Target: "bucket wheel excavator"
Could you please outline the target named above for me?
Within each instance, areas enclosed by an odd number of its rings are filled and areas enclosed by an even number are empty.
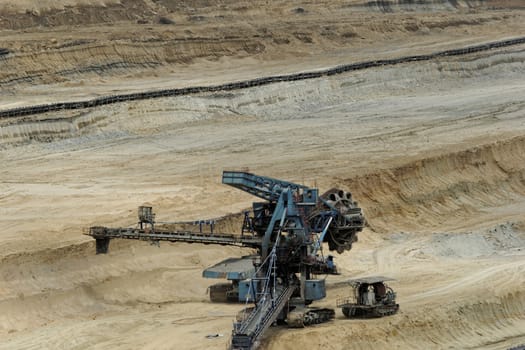
[[[139,225],[134,228],[111,228],[98,226],[90,228],[87,234],[96,239],[96,253],[107,253],[111,239],[131,239],[158,242],[163,241],[243,246],[257,249],[257,255],[240,258],[231,258],[204,271],[204,277],[229,278],[233,283],[210,288],[210,296],[217,301],[244,301],[252,306],[241,311],[233,326],[230,349],[254,349],[266,329],[273,324],[287,324],[292,327],[302,327],[331,320],[335,315],[334,309],[316,308],[308,306],[314,301],[322,299],[326,296],[325,280],[316,277],[325,274],[338,274],[332,255],[322,256],[322,243],[327,243],[329,250],[341,253],[351,249],[365,223],[364,216],[349,192],[333,188],[320,196],[317,189],[285,181],[241,171],[223,171],[222,183],[252,194],[262,200],[253,203],[251,216],[246,213],[241,234],[218,233],[213,230],[213,222],[202,220],[194,222],[198,230],[168,230],[156,227],[151,207],[139,207]],[[210,232],[203,232],[202,223],[210,223]]]

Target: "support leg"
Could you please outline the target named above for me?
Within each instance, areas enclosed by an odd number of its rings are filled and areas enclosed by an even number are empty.
[[[97,238],[96,241],[96,254],[107,254],[109,248],[110,238]]]

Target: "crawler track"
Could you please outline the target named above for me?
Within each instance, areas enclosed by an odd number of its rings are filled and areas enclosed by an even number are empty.
[[[237,90],[276,83],[312,79],[376,67],[420,61],[427,61],[441,57],[463,55],[516,45],[525,44],[525,37],[498,41],[489,43],[448,50],[422,55],[406,56],[393,59],[374,60],[338,66],[323,70],[265,77],[211,86],[197,86],[191,87],[124,94],[101,97],[89,100],[47,104],[22,107],[0,111],[0,118],[18,117],[62,110],[76,110],[112,104],[121,102],[173,96],[189,95],[193,94]]]

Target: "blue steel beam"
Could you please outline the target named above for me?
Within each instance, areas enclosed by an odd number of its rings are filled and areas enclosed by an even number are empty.
[[[293,192],[297,192],[301,190],[307,190],[308,187],[290,182],[285,181],[263,176],[256,175],[251,173],[239,171],[223,171],[222,183],[229,185],[263,199],[274,202],[278,200],[282,191],[288,188]]]

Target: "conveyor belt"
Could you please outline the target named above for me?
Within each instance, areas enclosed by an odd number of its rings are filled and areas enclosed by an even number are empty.
[[[65,102],[20,107],[12,109],[0,110],[0,118],[4,118],[24,116],[63,110],[75,110],[89,108],[128,101],[141,100],[172,96],[178,96],[225,91],[231,91],[277,83],[312,79],[376,67],[387,66],[420,61],[427,61],[443,57],[465,55],[525,43],[525,36],[511,39],[498,41],[455,49],[440,51],[428,54],[406,56],[390,59],[385,59],[346,64],[322,70],[264,77],[210,86],[197,86],[122,94],[118,95],[104,96],[89,100]]]
[[[233,331],[231,350],[247,350],[252,349],[253,344],[276,319],[291,297],[297,287],[296,283],[288,286],[281,289],[279,295],[275,298],[269,297],[257,303],[256,307],[250,314],[246,320],[244,320],[238,328]]]
[[[256,236],[245,236],[230,234],[225,234],[197,233],[189,231],[179,231],[157,230],[133,228],[110,228],[98,226],[90,228],[87,234],[97,240],[97,245],[101,242],[105,242],[109,243],[109,239],[128,239],[150,241],[163,241],[207,244],[228,245],[257,248],[261,246],[261,238]],[[97,253],[106,253],[103,251],[99,251],[97,246]]]

